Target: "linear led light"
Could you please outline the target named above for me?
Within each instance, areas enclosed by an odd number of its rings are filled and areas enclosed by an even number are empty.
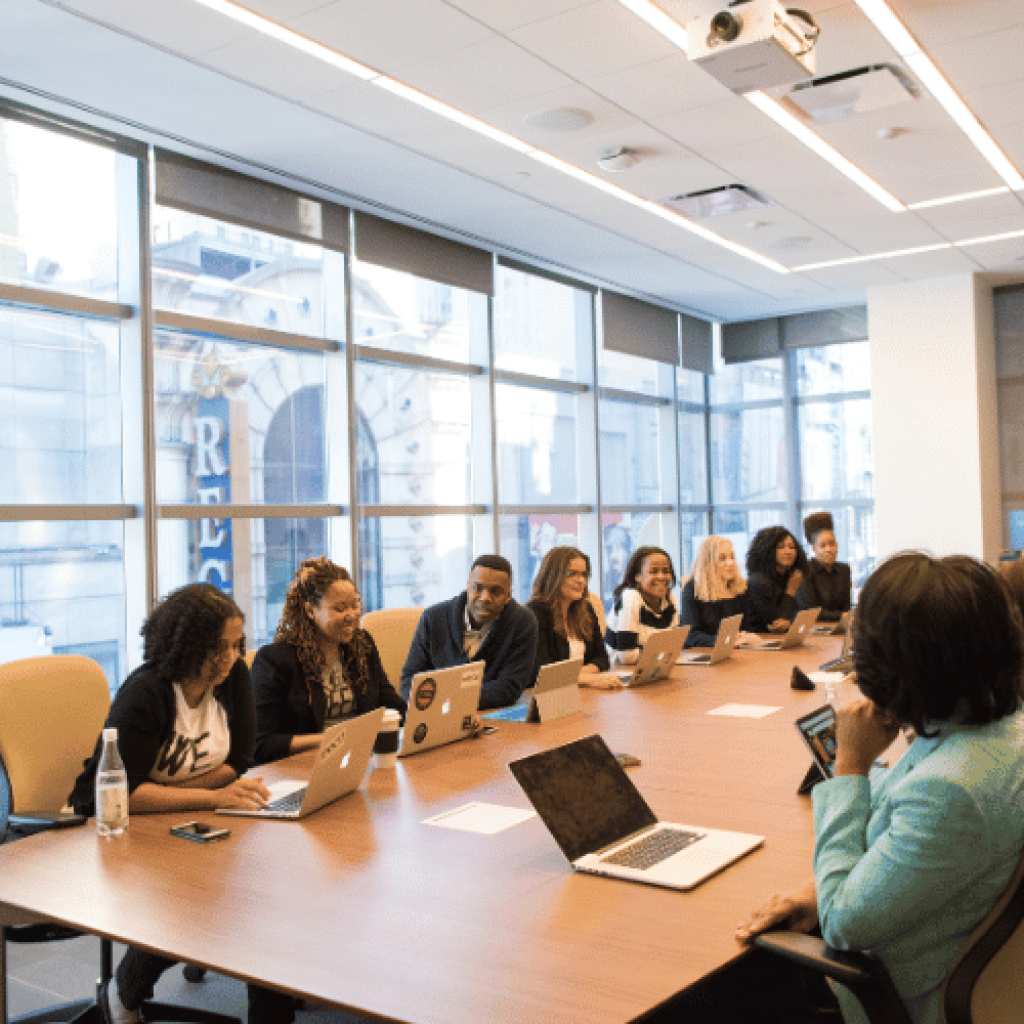
[[[1016,190],[1024,189],[1024,179],[952,87],[884,0],[854,0],[865,14],[905,61],[957,125],[1010,188]]]
[[[989,243],[1004,241],[1012,239],[1024,237],[1024,230],[1017,230],[988,236],[978,237],[954,243],[959,247],[964,247]]]
[[[1007,185],[988,189],[948,196],[907,205],[907,209],[913,211],[945,205],[984,198],[1007,193],[1011,191]]]
[[[846,177],[892,212],[905,211],[904,205],[890,193],[787,111],[779,104],[762,91],[754,91],[745,94],[746,99]]]
[[[671,42],[686,55],[688,48],[688,34],[679,23],[667,15],[664,11],[649,0],[619,0],[620,4],[625,7],[646,22],[660,34]]]
[[[949,242],[945,242],[881,253],[864,255],[804,265],[791,268],[791,272],[797,273],[834,267],[851,265],[865,262],[882,260],[953,248],[955,243]]]

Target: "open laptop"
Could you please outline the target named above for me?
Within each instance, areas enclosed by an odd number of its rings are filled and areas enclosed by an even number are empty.
[[[300,820],[355,790],[365,775],[377,736],[383,722],[384,708],[378,708],[364,715],[341,722],[325,730],[316,754],[312,771],[306,783],[292,781],[276,783],[270,786],[271,798],[263,809],[217,808],[217,814],[289,820]]]
[[[688,891],[764,842],[761,836],[659,822],[600,735],[592,735],[510,763],[509,768],[574,870]]]
[[[406,757],[469,737],[472,733],[474,720],[477,716],[485,664],[483,660],[442,669],[426,671],[413,676],[399,757]]]
[[[715,665],[731,656],[741,631],[742,613],[722,620],[718,632],[713,650],[709,653],[683,652],[678,659],[677,664],[704,665]]]
[[[854,615],[852,610],[847,615],[847,626],[840,654],[837,658],[829,660],[819,666],[821,670],[849,672],[853,670],[853,637]]]
[[[834,777],[834,765],[837,751],[836,728],[836,714],[832,705],[827,704],[795,720],[795,725],[811,753],[815,766],[805,777],[798,792],[807,793],[817,782]],[[880,759],[875,761],[869,773],[869,779],[873,785],[879,782],[888,769],[888,763],[884,760]]]
[[[785,635],[779,639],[762,640],[756,643],[744,643],[737,645],[747,649],[760,650],[785,650],[801,645],[810,633],[820,611],[820,607],[799,612]]]
[[[548,722],[577,713],[582,709],[577,682],[583,663],[582,657],[551,663],[541,667],[528,703],[515,705],[484,714],[483,719],[522,722]]]
[[[815,626],[812,631],[812,635],[819,636],[846,635],[852,613],[847,612],[843,614],[838,622],[830,622]]]
[[[613,668],[612,674],[617,675],[623,684],[633,687],[657,681],[668,676],[682,651],[687,636],[690,630],[690,626],[681,626],[653,632],[649,635],[636,664],[632,666]]]

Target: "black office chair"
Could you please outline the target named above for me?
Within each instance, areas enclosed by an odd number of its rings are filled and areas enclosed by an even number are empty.
[[[1024,856],[1005,891],[969,939],[948,972],[943,985],[942,1008],[944,1024],[1018,1024],[1024,1017]],[[858,998],[871,1024],[912,1024],[893,982],[882,964],[866,954],[832,950],[822,939],[796,932],[778,931],[761,934],[753,940],[757,947],[788,958],[845,986]]]
[[[93,660],[81,656],[59,655],[18,660],[0,666],[0,841],[5,842],[50,829],[85,824],[80,816],[63,814],[62,809],[85,760],[91,755],[110,707],[110,693],[104,672]],[[113,948],[110,939],[100,939],[100,973],[95,998],[56,1006],[19,1018],[17,1024],[104,1024],[98,996],[113,977]],[[0,969],[6,973],[6,942],[37,943],[79,937],[81,933],[57,924],[33,922],[0,927]],[[191,1024],[239,1024],[237,1018],[188,1007],[148,1002],[141,1007],[145,1020]],[[0,1021],[8,1018],[5,999],[0,1007]]]

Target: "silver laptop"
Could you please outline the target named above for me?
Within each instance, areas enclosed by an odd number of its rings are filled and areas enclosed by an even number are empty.
[[[843,614],[838,622],[830,622],[815,626],[812,631],[812,635],[819,636],[846,635],[849,625],[852,612],[847,612]]]
[[[780,639],[763,640],[756,643],[747,643],[736,645],[743,648],[757,650],[785,650],[801,645],[810,633],[820,611],[820,607],[799,612],[785,635]]]
[[[378,708],[364,715],[341,722],[325,730],[317,751],[312,771],[306,783],[291,781],[272,784],[269,788],[271,795],[268,804],[262,809],[217,808],[217,814],[290,820],[299,820],[355,790],[363,779],[384,717],[384,708]]]
[[[528,703],[514,705],[485,714],[481,717],[489,720],[522,722],[548,722],[577,713],[582,709],[578,685],[578,679],[583,663],[583,657],[548,664],[541,667]]]
[[[853,643],[854,611],[852,610],[846,614],[846,630],[840,654],[837,658],[829,660],[819,666],[821,670],[849,672],[853,670]]]
[[[611,671],[627,686],[632,687],[654,682],[667,677],[682,651],[687,636],[690,630],[690,626],[681,626],[658,631],[651,633],[643,647],[637,663],[631,667],[616,668]]]
[[[703,665],[714,665],[731,657],[732,653],[741,630],[742,614],[722,619],[713,650],[709,653],[683,652],[676,663],[680,664]]]
[[[765,842],[761,836],[659,822],[600,735],[593,735],[510,763],[509,768],[574,870],[683,890],[690,889]]]
[[[469,737],[472,733],[474,720],[477,715],[485,665],[483,660],[442,669],[422,672],[413,676],[401,747],[397,756],[405,757]]]

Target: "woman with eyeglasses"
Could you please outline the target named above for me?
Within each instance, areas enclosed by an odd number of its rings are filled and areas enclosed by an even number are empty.
[[[608,671],[609,660],[596,614],[589,600],[588,589],[591,570],[589,557],[574,547],[559,545],[546,553],[534,581],[531,598],[527,605],[538,621],[538,637],[536,671],[546,664],[581,657],[585,660],[580,675]]]
[[[256,763],[268,763],[318,746],[325,728],[381,707],[397,710],[404,716],[407,705],[388,680],[372,636],[360,627],[361,601],[348,571],[324,557],[304,561],[289,584],[282,616],[275,634],[275,642],[260,649],[251,668],[256,707]]]

